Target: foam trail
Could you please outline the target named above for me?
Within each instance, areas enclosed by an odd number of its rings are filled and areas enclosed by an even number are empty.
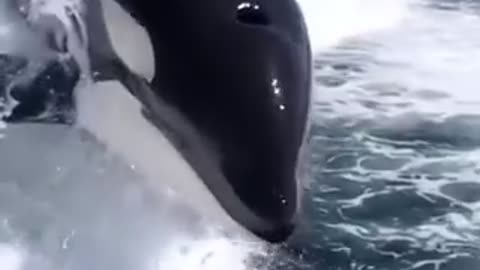
[[[467,1],[449,1],[449,8],[432,8],[429,1],[418,1],[407,8],[401,21],[387,30],[363,34],[340,46],[326,49],[318,58],[316,77],[322,97],[317,101],[318,121],[326,135],[320,134],[317,138],[326,161],[322,169],[324,186],[315,188],[320,193],[316,199],[318,209],[341,209],[343,218],[327,217],[322,221],[336,233],[340,232],[360,238],[371,251],[367,256],[361,248],[351,250],[352,258],[361,254],[362,258],[355,261],[363,269],[378,268],[378,261],[392,259],[385,268],[392,269],[408,254],[415,254],[415,258],[400,269],[478,269],[479,218],[480,206],[478,172],[480,153],[478,104],[480,100],[476,87],[478,83],[480,38],[473,34],[479,31],[478,7],[470,9],[462,5]],[[390,249],[387,245],[396,241],[406,243],[405,248]],[[412,215],[416,207],[422,210]],[[324,233],[320,225],[317,234]],[[452,266],[463,263],[469,266]],[[351,247],[346,241],[345,248]]]
[[[117,262],[111,260],[109,256],[118,256],[117,252],[126,252],[126,256],[117,260],[134,264],[134,269],[163,270],[166,264],[171,269],[249,269],[245,262],[252,253],[262,250],[262,244],[251,242],[248,237],[235,240],[216,230],[216,226],[197,213],[190,204],[186,207],[183,196],[172,196],[161,182],[165,175],[152,175],[150,171],[141,171],[144,167],[129,160],[118,161],[125,167],[119,169],[109,159],[109,154],[95,152],[100,161],[87,154],[88,150],[80,148],[73,152],[64,153],[66,161],[80,156],[86,157],[73,162],[74,166],[85,167],[79,175],[66,177],[65,182],[75,179],[71,184],[80,186],[58,190],[46,200],[60,200],[53,209],[43,212],[30,204],[41,205],[35,199],[23,201],[21,199],[33,197],[51,182],[51,174],[41,181],[44,185],[27,191],[23,190],[14,181],[13,185],[18,193],[11,197],[4,196],[0,198],[11,202],[21,200],[15,204],[30,209],[26,214],[15,208],[0,204],[0,218],[4,211],[12,214],[14,220],[23,219],[32,219],[27,224],[33,224],[46,239],[37,246],[31,243],[32,239],[21,239],[19,245],[34,253],[40,253],[40,260],[51,267],[47,269],[79,269],[87,262],[81,258],[95,248],[90,269],[95,269],[103,264],[115,266]],[[33,28],[29,27],[19,16],[13,16],[7,8],[2,6],[0,11],[12,16],[0,16],[0,25],[5,36],[0,44],[0,49],[8,53],[19,53],[29,60],[48,51],[42,39],[44,32],[53,30],[57,34],[67,36],[68,50],[79,61],[83,71],[88,74],[89,68],[84,45],[77,36],[84,31],[78,31],[68,15],[82,15],[80,1],[56,0],[44,1],[32,0],[24,11],[27,19]],[[73,223],[69,233],[60,237],[68,240],[62,240],[61,249],[66,249],[73,254],[69,259],[72,265],[59,265],[55,244],[59,234],[64,234],[54,226],[43,227],[41,223],[43,215],[55,217],[52,223]],[[23,258],[13,249],[0,250],[0,265],[2,269],[17,270]],[[102,122],[97,119],[88,120],[88,116],[103,108],[116,109],[119,104],[97,108],[87,107],[94,111],[84,112],[85,105],[97,104],[80,99],[79,118],[83,124],[88,123],[99,128]],[[150,178],[152,195],[156,203],[153,211],[149,212],[148,207],[142,206],[148,197],[138,190],[149,189],[140,177],[144,175]],[[43,45],[44,50],[25,48],[19,51],[17,47],[25,40],[19,37],[24,37]],[[80,218],[78,214],[91,212],[85,209],[88,202],[82,194],[88,194],[90,199],[96,201],[95,212],[87,218]],[[92,171],[87,168],[96,161],[100,164],[93,164],[95,173],[106,171],[119,171],[121,176],[83,175]],[[146,161],[147,165],[164,159],[147,155],[148,150],[140,154],[140,161]],[[7,136],[8,144],[2,145],[2,152],[7,153],[8,145],[26,133]],[[96,190],[100,190],[101,178],[111,182],[105,192],[95,195]],[[108,123],[118,127],[128,127],[128,123],[120,119],[111,119]],[[25,256],[30,263],[23,269],[36,269],[35,258],[29,253]],[[59,174],[70,171],[72,167],[65,169],[57,163],[50,169]],[[121,132],[126,130],[137,131],[133,129],[124,128],[120,130],[108,130],[118,139],[125,138]],[[67,213],[78,213],[72,216],[61,212],[61,207],[79,207]],[[14,238],[19,237],[24,229],[21,225],[15,227]],[[102,222],[108,222],[109,232],[102,234]],[[109,94],[109,90],[99,87],[96,95]],[[91,82],[88,78],[75,91],[85,91],[82,87]],[[131,212],[127,210],[134,205],[141,205],[142,209]],[[38,129],[34,136],[26,141],[34,143],[39,136]],[[135,150],[135,146],[125,142],[123,149]],[[197,210],[204,213],[210,208],[202,204]],[[110,195],[115,196],[115,205],[108,206]],[[128,178],[124,196],[122,178]],[[76,135],[66,144],[75,146]],[[22,178],[27,180],[42,177],[30,175]],[[19,149],[13,149],[15,156],[22,157]],[[123,204],[124,212],[118,213],[118,204]],[[60,139],[54,148],[59,149],[63,147]],[[150,265],[144,265],[147,258],[155,261]],[[10,160],[6,163],[19,164],[23,162]],[[79,238],[73,236],[75,231],[81,231]],[[171,175],[171,180],[178,179],[179,174]],[[176,246],[180,241],[184,244],[179,250]],[[153,164],[153,174],[159,172]],[[182,178],[175,185],[184,184]],[[140,233],[134,230],[140,224]],[[17,31],[21,35],[8,35]],[[156,153],[166,153],[163,148]],[[129,246],[139,246],[133,251]],[[102,215],[101,207],[107,207]],[[22,173],[15,169],[12,174]],[[31,167],[38,163],[30,161]],[[47,128],[49,133],[56,128]],[[40,152],[48,156],[43,148]],[[190,199],[197,198],[183,194]],[[21,139],[17,144],[25,144]],[[66,194],[70,194],[69,198],[63,198]],[[52,177],[62,179],[61,175]],[[105,267],[110,270],[117,267]],[[215,233],[204,233],[211,230]],[[106,99],[112,102],[116,99]],[[190,252],[185,252],[185,246]],[[139,109],[133,113],[140,113]],[[50,133],[51,140],[55,140]],[[169,166],[161,162],[162,166]],[[128,112],[125,108],[122,113]]]
[[[100,83],[93,85],[90,79],[82,86],[77,89],[78,121],[79,127],[85,128],[93,134],[102,142],[111,142],[106,145],[107,150],[119,155],[127,163],[144,178],[144,184],[167,201],[161,208],[170,207],[175,208],[178,200],[189,209],[178,209],[178,211],[194,211],[201,214],[199,223],[202,228],[210,233],[193,236],[189,228],[174,228],[171,233],[175,236],[164,242],[157,257],[159,263],[152,266],[154,270],[167,269],[223,269],[227,267],[237,269],[244,269],[248,266],[244,263],[255,249],[262,249],[262,244],[252,242],[253,246],[248,244],[253,239],[246,235],[235,244],[233,239],[224,235],[220,230],[235,230],[234,234],[244,234],[243,230],[237,226],[218,204],[202,182],[187,166],[167,142],[160,143],[161,139],[155,131],[141,117],[139,105],[126,90],[107,83]],[[171,216],[172,220],[164,221],[164,226],[171,227],[177,227],[176,223],[184,223],[181,218]],[[71,50],[80,57],[85,57],[86,53],[78,52],[83,47],[74,45]],[[179,242],[185,245],[189,252],[176,248]],[[142,145],[135,145],[130,142],[143,141]],[[144,135],[143,139],[135,138],[140,134]],[[89,67],[83,67],[83,71],[88,71]],[[147,148],[148,144],[155,148]],[[88,64],[88,59],[82,62]],[[203,202],[199,208],[198,202]],[[106,116],[99,119],[99,115]]]
[[[334,46],[344,39],[371,32],[386,29],[399,23],[409,12],[408,6],[411,1],[407,0],[304,0],[298,0],[305,16],[312,44],[313,50],[316,51]]]
[[[78,176],[74,174],[66,176],[73,178],[72,187],[63,192],[68,195],[57,194],[60,198],[51,205],[66,207],[69,211],[57,213],[53,210],[46,216],[54,216],[63,223],[72,222],[91,238],[72,240],[71,261],[81,264],[86,262],[84,258],[93,259],[88,256],[82,257],[82,252],[92,255],[88,249],[93,249],[103,256],[97,255],[96,260],[107,260],[110,250],[129,251],[128,256],[136,263],[134,256],[143,257],[145,253],[152,258],[152,263],[147,266],[132,263],[136,269],[161,270],[165,269],[184,270],[222,270],[226,269],[239,270],[251,269],[254,267],[245,263],[251,255],[266,255],[263,245],[243,239],[236,241],[216,231],[196,238],[184,232],[186,224],[190,226],[200,226],[202,230],[210,230],[213,224],[198,222],[190,225],[191,219],[183,217],[183,208],[176,208],[179,200],[165,196],[161,201],[161,210],[142,212],[143,208],[137,210],[134,206],[147,199],[131,190],[131,179],[122,182],[120,178],[129,178],[130,175],[83,175],[87,170],[81,169]],[[400,21],[406,14],[406,1],[396,0],[362,0],[301,0],[300,3],[305,13],[314,49],[319,50],[334,46],[345,38],[366,33],[371,31],[384,29]],[[67,0],[50,0],[38,1],[34,3],[47,3],[45,7],[35,10],[43,14],[53,14],[62,20],[67,27],[71,27],[68,17],[64,16],[64,9],[59,7],[73,3]],[[23,257],[8,249],[5,257],[0,256],[1,261],[16,267]],[[0,27],[0,33],[7,35],[6,40],[10,39],[18,41],[18,36],[8,36],[17,24]],[[25,38],[37,42],[39,36],[34,36],[22,25]],[[96,177],[110,181],[105,189],[97,186],[104,182],[87,181]],[[80,158],[71,162],[77,168],[92,162]],[[16,47],[12,42],[0,43],[0,48],[9,51]],[[128,203],[126,197],[113,193],[121,193],[123,186],[128,186]],[[119,204],[125,209],[133,209],[137,211],[122,213],[118,209]],[[55,269],[77,269],[81,266],[67,266]],[[111,232],[101,230],[106,223]],[[78,193],[89,194],[88,201]],[[73,153],[59,155],[75,157]],[[114,205],[101,206],[106,201]],[[110,266],[114,262],[103,262]],[[99,214],[91,213],[94,208]],[[74,214],[86,215],[80,218]],[[92,203],[95,199],[98,199],[98,203]],[[47,257],[45,261],[54,260]],[[56,233],[48,231],[52,236]],[[26,48],[25,52],[33,51]],[[21,198],[20,193],[15,199]],[[137,230],[136,225],[142,229]],[[81,52],[78,57],[82,58]],[[45,251],[47,255],[51,252]]]
[[[21,17],[19,13],[11,3],[13,1],[0,1],[0,53],[18,54],[27,57],[32,60],[44,60],[52,57],[52,52],[48,50],[41,35],[30,28],[25,20]]]
[[[22,269],[22,265],[23,257],[20,251],[12,246],[8,245],[0,244],[0,269],[5,270],[20,270]]]

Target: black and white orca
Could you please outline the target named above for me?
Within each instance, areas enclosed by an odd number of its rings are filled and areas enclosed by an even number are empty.
[[[185,193],[185,199],[198,204],[208,200],[219,205],[217,211],[226,212],[235,222],[261,238],[271,242],[283,241],[292,233],[300,213],[301,191],[300,181],[307,141],[311,95],[311,71],[312,59],[308,34],[302,14],[295,0],[257,1],[226,0],[213,1],[89,0],[83,14],[68,13],[70,30],[52,28],[46,37],[51,49],[58,51],[61,59],[48,66],[30,83],[10,83],[3,95],[16,101],[13,111],[4,117],[9,122],[35,121],[77,125],[87,130],[150,179],[163,175],[174,189],[183,191],[197,185],[196,192]],[[85,55],[78,49],[83,43]],[[209,191],[201,195],[198,190]]]

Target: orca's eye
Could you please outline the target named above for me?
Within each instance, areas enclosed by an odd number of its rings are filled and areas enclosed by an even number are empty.
[[[242,23],[246,24],[255,25],[268,25],[270,22],[268,17],[258,4],[255,4],[247,2],[243,2],[237,6],[237,20]]]

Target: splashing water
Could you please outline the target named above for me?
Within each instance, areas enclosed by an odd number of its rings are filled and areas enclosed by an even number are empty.
[[[290,265],[290,258],[272,247],[245,239],[228,236],[201,218],[196,211],[182,204],[181,195],[143,188],[137,169],[114,157],[88,136],[62,127],[12,126],[5,130],[6,137],[0,141],[0,170],[0,222],[0,268],[8,270],[31,269],[172,269],[179,270],[202,269],[359,269],[478,269],[480,234],[480,185],[478,178],[480,167],[478,102],[476,74],[480,71],[479,39],[474,34],[480,24],[477,7],[469,1],[457,1],[433,5],[428,1],[378,0],[299,0],[305,14],[315,53],[315,124],[313,128],[313,171],[316,179],[306,199],[306,229],[294,237],[290,244],[302,251],[302,263],[295,261]],[[43,59],[53,58],[35,35],[20,22],[3,15],[6,9],[0,2],[0,52],[16,52]],[[33,8],[41,14],[54,14],[61,17],[59,5],[71,5],[79,2],[51,0],[42,8]],[[28,40],[23,46],[12,45],[12,40]]]
[[[312,188],[313,198],[309,206],[314,233],[306,233],[305,239],[315,239],[312,243],[304,240],[303,244],[310,246],[308,253],[317,266],[326,269],[479,269],[480,207],[478,172],[479,158],[478,96],[474,90],[477,84],[479,39],[474,35],[479,24],[478,7],[464,1],[450,1],[448,5],[434,5],[427,1],[416,1],[408,4],[400,22],[383,29],[355,36],[319,53],[316,62],[315,82],[319,93],[316,105],[315,150],[317,185]]]
[[[11,247],[12,246],[4,245],[0,245],[0,268],[6,270],[17,270],[21,269],[22,255],[18,250]]]
[[[299,3],[304,13],[307,23],[309,29],[312,46],[315,51],[321,50],[336,45],[344,39],[389,28],[397,24],[408,12],[408,0],[387,0],[383,1],[373,0],[347,0],[329,1],[307,0],[298,0]]]

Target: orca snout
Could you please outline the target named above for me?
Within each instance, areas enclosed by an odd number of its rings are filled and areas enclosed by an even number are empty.
[[[228,73],[224,73],[216,78],[217,83],[223,81],[226,91],[225,98],[229,100],[230,107],[221,109],[226,116],[225,121],[232,121],[228,128],[232,130],[221,137],[230,137],[224,144],[222,167],[226,178],[232,186],[237,196],[251,212],[251,216],[238,213],[237,220],[257,235],[271,242],[283,241],[291,234],[295,227],[301,200],[297,172],[300,168],[300,153],[303,146],[307,126],[311,92],[311,57],[307,34],[299,34],[288,28],[281,28],[278,15],[270,9],[257,8],[248,5],[237,11],[237,22],[235,44],[227,42],[215,51],[223,56],[213,64],[216,70],[228,70],[227,66],[236,66]],[[289,18],[299,24],[300,18]],[[234,217],[237,212],[229,211]],[[281,19],[288,20],[288,16]]]
[[[295,176],[296,163],[294,157],[279,152],[286,146],[277,146],[277,149],[271,149],[267,141],[264,146],[259,142],[234,151],[226,152],[227,157],[223,161],[223,168],[225,176],[231,184],[240,202],[246,206],[246,212],[230,211],[231,215],[251,231],[262,238],[272,242],[284,241],[291,233],[295,227],[298,204],[297,180]]]
[[[283,241],[291,234],[295,226],[299,208],[300,194],[297,173],[300,153],[303,145],[309,112],[311,88],[311,56],[309,39],[301,11],[294,0],[265,1],[242,1],[234,0],[189,2],[181,1],[168,1],[162,4],[162,9],[155,9],[151,1],[135,1],[126,0],[118,2],[146,29],[152,43],[155,63],[155,74],[150,87],[138,87],[132,91],[145,106],[145,112],[149,119],[169,137],[229,215],[238,223],[261,238],[273,242]],[[124,80],[133,88],[135,84]]]
[[[305,134],[310,95],[309,63],[307,53],[292,44],[273,39],[269,41],[260,39],[257,43],[265,45],[249,51],[247,46],[241,48],[247,51],[244,56],[240,56],[233,61],[237,64],[235,73],[226,76],[230,81],[228,96],[230,107],[219,110],[225,114],[225,130],[221,131],[217,140],[221,142],[221,163],[224,174],[241,202],[249,209],[244,216],[241,212],[230,211],[246,227],[259,236],[271,242],[283,241],[290,235],[295,226],[299,204],[299,181],[296,177],[299,164],[299,156]]]

